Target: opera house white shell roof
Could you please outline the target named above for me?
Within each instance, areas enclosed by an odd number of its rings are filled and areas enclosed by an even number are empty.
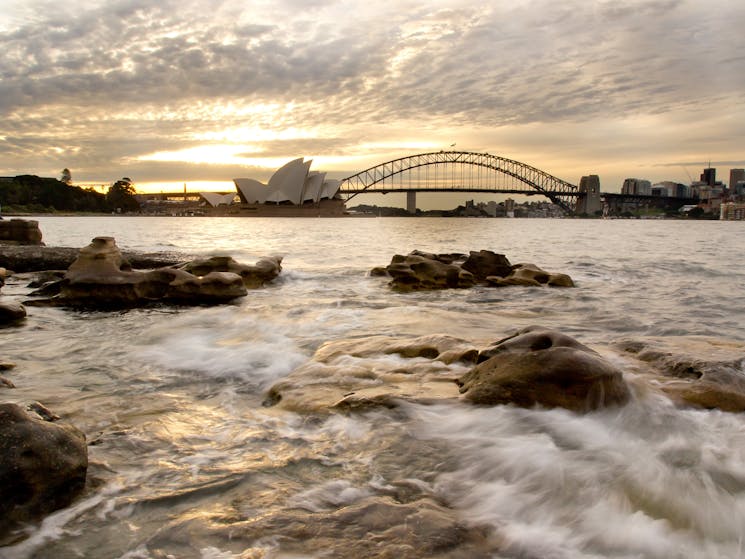
[[[210,206],[215,207],[223,204],[228,205],[232,204],[235,197],[235,193],[221,194],[213,192],[199,192],[200,196],[205,199]]]
[[[238,178],[234,180],[239,195],[243,203],[284,203],[289,202],[296,205],[300,205],[306,202],[317,202],[323,199],[330,199],[334,197],[339,189],[341,181],[335,180],[325,180],[325,173],[313,172],[309,171],[312,160],[304,161],[304,158],[298,158],[286,164],[275,172],[266,184],[252,178]]]

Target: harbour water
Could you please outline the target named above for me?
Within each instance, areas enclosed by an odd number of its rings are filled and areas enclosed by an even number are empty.
[[[0,358],[18,364],[8,375],[18,388],[2,390],[3,401],[39,401],[86,433],[89,444],[89,481],[85,493],[72,505],[27,528],[17,542],[0,548],[2,559],[167,558],[231,559],[321,557],[681,558],[745,558],[745,417],[741,414],[677,407],[662,397],[640,396],[626,406],[580,415],[562,410],[477,407],[456,401],[385,408],[350,414],[300,414],[262,405],[268,388],[307,362],[324,342],[384,335],[399,339],[446,333],[482,347],[533,323],[559,330],[594,348],[633,377],[616,345],[621,340],[664,339],[669,347],[689,350],[691,339],[730,344],[745,344],[745,267],[745,232],[739,222],[476,219],[307,219],[39,217],[46,245],[83,247],[99,234],[113,236],[121,249],[202,255],[227,254],[246,264],[270,254],[283,254],[283,273],[271,284],[232,304],[208,308],[158,307],[117,312],[82,312],[67,309],[32,307],[23,326],[0,330]],[[516,287],[397,293],[368,271],[414,249],[432,252],[464,252],[487,249],[503,253],[513,262],[532,262],[547,270],[567,273],[576,281],[576,290]],[[388,367],[397,356],[348,357],[346,367]],[[22,282],[8,282],[2,296],[22,300],[29,291]],[[452,364],[451,372],[467,371],[466,365]],[[402,510],[405,523],[390,519]]]

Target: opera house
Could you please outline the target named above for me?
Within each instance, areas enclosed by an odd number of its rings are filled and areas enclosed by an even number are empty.
[[[305,161],[304,158],[298,158],[284,165],[274,173],[266,184],[251,178],[233,178],[241,204],[234,204],[235,194],[200,193],[206,202],[214,208],[222,207],[229,215],[293,216],[316,215],[342,215],[345,210],[344,202],[336,196],[341,184],[340,180],[326,179],[326,173],[310,171],[312,160]]]

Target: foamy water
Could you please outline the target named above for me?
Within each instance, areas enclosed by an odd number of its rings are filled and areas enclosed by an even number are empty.
[[[423,498],[446,508],[463,527],[485,534],[480,547],[454,546],[436,557],[585,558],[745,558],[745,423],[741,414],[675,408],[664,398],[644,394],[625,407],[582,416],[561,410],[528,410],[511,407],[477,408],[462,403],[419,405],[348,415],[301,415],[262,406],[268,388],[308,361],[318,347],[326,341],[382,335],[403,338],[442,332],[483,347],[525,325],[540,324],[571,334],[624,368],[626,360],[613,348],[616,341],[661,336],[673,344],[691,335],[745,341],[745,274],[737,258],[745,249],[742,224],[579,220],[392,219],[38,218],[47,245],[82,246],[98,235],[113,235],[122,249],[208,254],[227,253],[246,263],[268,254],[282,254],[284,271],[277,281],[234,304],[210,308],[157,308],[108,313],[32,308],[24,326],[0,331],[0,355],[18,366],[8,374],[18,388],[2,391],[5,401],[40,401],[87,434],[91,464],[87,491],[71,506],[26,529],[26,539],[0,549],[2,558],[149,557],[245,558],[344,557],[358,536],[333,524],[338,515],[376,499],[395,499],[402,507]],[[506,254],[512,262],[528,262],[573,276],[578,289],[488,288],[405,294],[391,293],[384,279],[366,276],[368,270],[412,249],[445,253],[489,249]],[[341,359],[332,366],[365,369],[406,366],[397,356]],[[3,297],[23,299],[28,291],[20,282],[3,287]],[[296,528],[305,517],[308,532]]]

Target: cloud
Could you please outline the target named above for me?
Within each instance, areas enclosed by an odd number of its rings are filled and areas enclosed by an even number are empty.
[[[552,151],[586,150],[585,158],[622,156],[619,143],[644,133],[636,145],[662,140],[661,154],[680,160],[695,156],[695,147],[676,155],[670,146],[690,143],[686,136],[696,129],[697,141],[725,151],[719,159],[737,159],[735,143],[744,134],[715,116],[723,113],[742,114],[745,97],[745,38],[735,22],[745,20],[745,6],[723,0],[702,4],[671,0],[566,1],[532,0],[478,4],[462,1],[376,3],[351,0],[217,2],[206,15],[203,1],[124,0],[57,3],[29,0],[12,3],[0,19],[0,158],[0,170],[8,172],[36,166],[116,171],[152,153],[185,151],[206,143],[233,142],[239,155],[259,153],[290,157],[312,153],[352,156],[356,147],[395,137],[404,145],[415,135],[443,143],[454,134],[481,138],[471,142],[490,152],[509,145],[507,134],[531,129],[533,135],[518,144],[527,156],[552,147],[541,139],[566,137]],[[711,119],[728,128],[729,148],[697,122]],[[254,130],[261,141],[244,138],[239,130]],[[665,130],[649,129],[645,123],[650,117]],[[286,133],[282,139],[267,138],[267,130]],[[616,137],[599,138],[592,126]],[[615,156],[604,145],[615,146]]]

